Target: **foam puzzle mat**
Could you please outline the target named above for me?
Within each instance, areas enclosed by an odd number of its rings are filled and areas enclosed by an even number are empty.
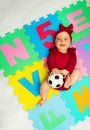
[[[29,25],[25,24],[21,29],[15,29],[13,33],[7,32],[4,37],[0,36],[0,69],[4,69],[4,74],[9,80],[9,85],[14,88],[14,94],[19,96],[18,103],[24,104],[23,110],[29,113],[29,119],[34,121],[33,126],[39,130],[70,130],[70,126],[75,126],[79,121],[83,121],[87,115],[90,117],[90,58],[89,60],[90,52],[90,16],[89,18],[90,12],[90,7],[87,7],[86,0],[81,1],[83,2],[79,1],[75,4],[71,4],[68,8],[64,8],[60,11],[61,10],[57,10],[54,14],[48,14],[46,18],[42,17],[37,21],[32,21]],[[81,70],[81,76],[79,80],[72,86],[70,90],[66,91],[59,91],[51,89],[48,94],[48,99],[43,106],[38,106],[38,102],[40,99],[40,86],[41,82],[47,78],[48,74],[48,70],[46,62],[49,50],[53,45],[53,37],[55,33],[58,29],[60,23],[63,23],[67,27],[71,22],[74,26],[73,41],[72,45],[76,47],[77,51],[77,65]]]

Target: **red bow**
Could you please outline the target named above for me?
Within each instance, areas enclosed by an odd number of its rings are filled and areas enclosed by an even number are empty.
[[[73,24],[71,24],[67,27],[63,26],[63,24],[61,24],[59,25],[60,31],[65,31],[69,33],[70,34],[72,34],[73,30]]]

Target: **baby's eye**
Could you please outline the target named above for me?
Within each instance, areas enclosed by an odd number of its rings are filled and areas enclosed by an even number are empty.
[[[64,39],[65,41],[69,39],[67,38]]]
[[[57,38],[57,40],[62,40],[59,38]]]

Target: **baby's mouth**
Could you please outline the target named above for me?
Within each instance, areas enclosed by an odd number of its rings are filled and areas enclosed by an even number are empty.
[[[61,47],[62,45],[62,47],[66,45],[64,44],[60,44]]]

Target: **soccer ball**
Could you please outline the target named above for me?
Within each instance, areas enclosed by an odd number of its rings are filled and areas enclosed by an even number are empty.
[[[63,84],[64,83],[63,76],[62,74],[51,74],[50,76],[49,74],[48,81],[48,82],[52,88],[60,88]]]

